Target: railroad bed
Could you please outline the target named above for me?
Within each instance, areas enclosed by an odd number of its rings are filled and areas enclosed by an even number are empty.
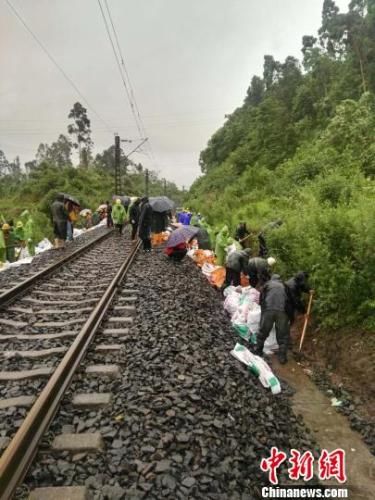
[[[140,252],[125,278],[85,358],[82,362],[47,433],[43,437],[38,453],[22,485],[17,489],[16,498],[28,498],[30,491],[43,487],[76,487],[77,498],[107,499],[136,498],[175,498],[256,499],[267,478],[259,469],[260,457],[268,455],[270,448],[312,450],[316,448],[302,422],[292,413],[287,388],[283,383],[283,393],[275,398],[229,354],[237,339],[223,311],[221,297],[207,283],[197,268],[187,259],[179,265],[170,262],[157,252],[146,254]],[[25,417],[27,409],[14,406],[1,410],[0,436],[10,437]],[[53,340],[39,339],[36,346],[21,338],[7,340],[7,350],[18,348],[42,350],[46,347],[66,347],[62,336]],[[39,377],[32,382],[6,382],[6,396],[13,387],[12,397],[25,393],[23,388],[28,387],[31,395],[45,383]],[[69,326],[77,333],[82,325],[83,310],[74,316],[76,323]],[[53,490],[53,500],[68,499],[67,490]],[[9,358],[10,368],[24,366],[29,360]],[[107,273],[92,275],[91,283],[99,287]],[[70,316],[52,313],[53,321],[70,321]],[[28,335],[37,335],[36,326],[27,325]],[[42,368],[52,363],[51,358],[37,361]],[[42,492],[36,490],[31,498],[43,500]],[[68,273],[68,284],[72,285],[71,271],[61,270]],[[66,326],[59,326],[58,334],[66,331]],[[83,309],[81,303],[68,307]],[[87,264],[87,279],[91,275]],[[285,471],[280,480],[286,480]],[[43,284],[48,291],[53,288]]]

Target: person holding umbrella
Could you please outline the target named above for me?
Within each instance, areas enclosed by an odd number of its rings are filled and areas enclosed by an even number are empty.
[[[195,236],[199,233],[199,228],[191,226],[182,226],[174,231],[170,236],[167,242],[166,248],[164,251],[166,255],[175,261],[181,261],[185,256],[187,252],[187,242],[191,240]]]
[[[142,240],[143,244],[143,250],[146,252],[151,252],[151,232],[152,216],[153,210],[149,202],[149,198],[145,195],[141,200],[141,204],[139,221],[138,228],[138,237]]]

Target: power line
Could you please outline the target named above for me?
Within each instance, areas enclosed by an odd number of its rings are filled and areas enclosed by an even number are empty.
[[[44,52],[50,60],[60,72],[63,76],[69,83],[88,107],[96,116],[106,127],[111,133],[114,133],[112,129],[87,100],[74,82],[67,74],[57,61],[48,50],[46,47],[31,29],[26,22],[15,8],[11,3],[10,0],[5,0],[5,1],[13,13],[18,19]]]
[[[121,68],[121,65],[113,41],[110,31],[108,23],[102,6],[100,0],[98,2],[103,20],[105,25],[106,30],[115,58],[120,74],[121,79],[123,83],[131,110],[133,112],[131,96]],[[141,138],[143,134],[137,121],[135,117],[136,125]],[[134,112],[133,115],[134,117]]]
[[[134,92],[126,66],[114,23],[107,0],[104,0],[107,12],[116,42],[118,53],[116,51],[105,14],[102,6],[100,0],[98,1],[106,29],[119,70],[125,88],[129,103],[140,137],[146,137],[147,133],[139,111]],[[150,142],[148,140],[148,147],[155,162],[155,159]]]
[[[140,114],[139,110],[131,83],[129,75],[125,63],[124,58],[119,41],[110,10],[109,5],[107,0],[104,0],[115,38],[117,47],[121,62],[127,81],[130,91],[131,105],[132,111],[136,112],[140,125],[143,130],[145,136],[147,135]]]

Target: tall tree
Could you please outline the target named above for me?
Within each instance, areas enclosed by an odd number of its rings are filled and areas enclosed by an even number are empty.
[[[75,142],[73,142],[73,147],[79,150],[79,154],[80,164],[87,168],[92,148],[91,131],[90,125],[92,124],[87,116],[87,110],[78,102],[76,102],[70,112],[67,118],[73,119],[74,123],[68,125],[68,133],[75,136]]]
[[[258,106],[263,99],[265,90],[264,82],[261,78],[257,76],[253,76],[251,83],[247,91],[247,95],[245,99],[245,103],[254,106]]]
[[[0,176],[4,176],[8,174],[9,172],[9,163],[6,157],[4,152],[1,149],[0,152]]]

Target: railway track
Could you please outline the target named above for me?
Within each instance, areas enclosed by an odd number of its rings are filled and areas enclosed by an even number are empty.
[[[27,266],[25,270],[21,269],[23,278],[14,282],[12,278],[5,280],[0,283],[0,308],[3,307],[24,292],[37,283],[37,281],[46,277],[58,269],[66,263],[74,259],[87,251],[101,241],[110,236],[113,231],[111,230],[101,230],[99,236],[92,238],[88,238],[88,242],[80,246],[78,241],[78,244],[67,247],[63,250],[63,256],[59,257],[60,251],[56,254],[56,258],[49,265],[43,265],[45,255],[39,255],[42,263],[36,266],[35,272],[29,271]]]
[[[116,366],[108,364],[111,354],[119,350],[118,340],[127,330],[132,321],[137,297],[134,289],[122,290],[112,310],[111,305],[127,272],[136,256],[139,245],[132,245],[130,241],[113,233],[103,235],[91,243],[1,294],[0,338],[3,370],[0,374],[1,389],[0,394],[0,434],[3,448],[7,445],[0,459],[0,500],[13,498],[34,459],[41,441],[51,423],[70,384],[104,320],[105,327],[100,330],[100,339],[92,350],[102,361],[88,367],[87,375],[101,379],[116,377]],[[78,394],[77,407],[93,404],[94,408],[110,398],[110,394]]]

